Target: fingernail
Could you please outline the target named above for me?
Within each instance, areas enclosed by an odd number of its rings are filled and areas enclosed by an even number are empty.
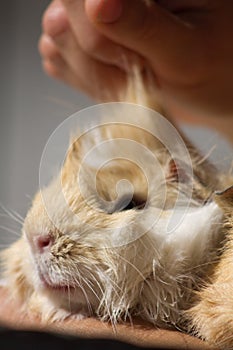
[[[120,17],[122,13],[123,6],[122,5],[122,0],[102,0],[100,6],[99,5],[98,21],[105,23],[113,23],[117,21]]]

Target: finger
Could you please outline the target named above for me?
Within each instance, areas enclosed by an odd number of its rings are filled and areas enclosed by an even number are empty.
[[[95,27],[90,23],[86,15],[84,5],[84,1],[70,1],[64,0],[62,2],[66,9],[67,13],[75,39],[78,43],[82,50],[89,54],[91,57],[96,59],[104,63],[114,65],[126,71],[130,70],[132,66],[132,62],[138,61],[136,63],[143,65],[143,61],[139,55],[134,55],[136,53],[119,44],[113,42],[97,31]],[[59,39],[61,44],[62,39],[63,38]],[[66,46],[66,39],[64,43]]]
[[[154,64],[156,69],[160,71],[172,67],[171,72],[167,71],[170,78],[174,71],[174,66],[181,71],[185,71],[186,67],[190,68],[190,60],[186,59],[188,52],[188,56],[193,55],[194,60],[201,58],[201,54],[197,47],[199,45],[198,38],[194,29],[165,9],[161,8],[155,1],[151,1],[148,7],[148,1],[134,0],[133,5],[131,0],[102,0],[98,1],[92,0],[86,0],[85,4],[86,12],[91,23],[104,35],[110,39],[139,53],[142,54]],[[68,2],[70,7],[75,6],[75,0],[63,0],[63,2]]]
[[[52,60],[58,56],[60,56],[60,53],[54,41],[51,37],[46,34],[42,34],[39,40],[38,45],[38,49],[41,55],[44,60]]]
[[[81,49],[79,47],[76,38],[69,27],[67,30],[54,37],[53,38],[45,34],[42,35],[39,42],[39,50],[42,56],[49,60],[53,60],[59,54],[63,59],[70,67],[73,71],[78,72],[79,68],[78,64],[77,64]]]
[[[91,58],[81,50],[79,52],[76,57],[76,70],[72,67],[60,53],[55,46],[48,48],[51,50],[50,55],[44,56],[43,65],[45,72],[52,77],[60,80],[73,87],[86,93],[90,96],[97,100],[104,101],[115,101],[121,99],[121,92],[124,88],[126,83],[126,75],[116,67],[103,64]],[[42,42],[41,47],[46,44]],[[108,89],[110,85],[112,89]],[[77,69],[78,65],[79,69]]]
[[[117,68],[111,65],[106,65],[94,59],[87,54],[80,48],[76,39],[70,27],[69,28],[52,38],[46,34],[43,34],[40,39],[38,44],[39,50],[43,59],[43,65],[44,69],[49,76],[61,80],[77,89],[80,89],[98,100],[115,100],[119,98],[119,91],[123,89],[125,78],[125,74]],[[109,85],[111,87],[112,93],[109,92]]]
[[[154,1],[147,2],[149,1],[135,0],[132,7],[132,0],[102,0],[98,1],[92,0],[86,0],[85,3],[86,12],[91,22],[103,33],[109,37],[126,45],[128,45],[134,50],[144,50],[150,54],[151,50],[151,45],[156,46],[158,44],[168,46],[170,52],[170,47],[185,42],[190,36],[190,28],[187,26],[175,16],[161,7]],[[62,0],[71,4],[75,3],[75,0]],[[144,39],[153,39],[152,41]]]
[[[44,13],[42,20],[42,26],[44,33],[52,37],[54,37],[62,33],[68,29],[69,25],[69,23],[65,8],[64,7],[60,0],[55,0],[51,2],[51,3],[48,7]]]

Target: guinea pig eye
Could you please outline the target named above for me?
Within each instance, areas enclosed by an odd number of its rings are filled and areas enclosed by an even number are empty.
[[[119,212],[135,209],[139,210],[144,208],[145,206],[145,202],[143,199],[135,197],[135,195],[133,198],[126,196],[125,196],[117,200],[117,201],[112,208],[109,208],[108,213],[111,214],[115,212]]]
[[[120,211],[124,211],[134,209],[143,209],[145,206],[145,202],[142,201],[138,201],[133,198],[128,204],[123,207]]]

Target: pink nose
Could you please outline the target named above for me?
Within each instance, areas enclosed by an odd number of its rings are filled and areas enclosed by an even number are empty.
[[[49,250],[51,246],[52,242],[52,237],[50,235],[46,235],[44,236],[38,237],[36,241],[36,245],[39,251],[42,253]]]

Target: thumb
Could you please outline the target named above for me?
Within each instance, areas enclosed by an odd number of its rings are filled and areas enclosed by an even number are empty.
[[[193,32],[191,27],[186,24],[174,15],[160,6],[155,1],[137,0],[86,0],[85,5],[87,15],[89,19],[96,27],[104,35],[115,42],[133,50],[149,60],[157,61],[161,61],[166,64],[172,63],[174,67],[174,61],[180,62],[180,58],[183,61],[184,52],[191,47],[190,42],[193,42],[191,37]]]

